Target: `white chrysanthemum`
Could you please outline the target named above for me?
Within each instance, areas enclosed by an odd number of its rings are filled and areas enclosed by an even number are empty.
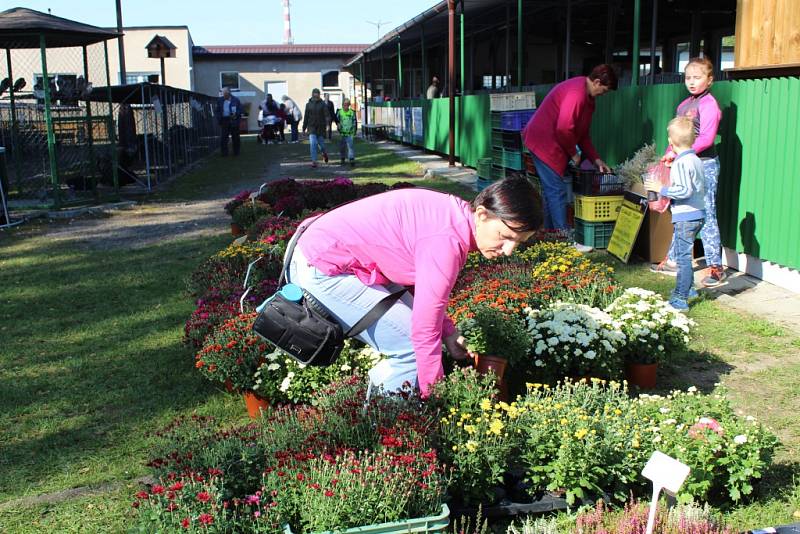
[[[748,440],[747,436],[742,434],[743,435],[738,435],[733,438],[733,442],[738,445],[746,444]]]

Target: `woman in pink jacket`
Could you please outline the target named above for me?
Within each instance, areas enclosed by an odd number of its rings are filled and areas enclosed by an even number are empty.
[[[487,188],[471,203],[449,194],[418,188],[398,189],[346,204],[323,215],[299,237],[290,262],[289,279],[309,293],[347,329],[357,322],[382,299],[404,286],[413,287],[378,320],[356,337],[388,357],[369,371],[371,385],[382,387],[387,393],[402,388],[405,383],[419,387],[422,397],[427,397],[431,385],[443,376],[442,343],[455,360],[467,357],[463,339],[446,313],[450,293],[470,251],[479,251],[488,258],[510,255],[518,244],[528,240],[541,223],[541,206],[532,184],[523,177],[497,181]]]
[[[577,166],[580,162],[579,146],[583,156],[604,172],[611,172],[607,164],[601,159],[591,141],[589,131],[597,97],[617,88],[617,76],[610,65],[602,64],[595,67],[589,75],[571,78],[555,86],[545,98],[522,132],[523,142],[533,155],[534,162],[541,184],[546,211],[544,227],[559,230],[567,230],[566,205],[566,187],[562,178],[571,159]]]

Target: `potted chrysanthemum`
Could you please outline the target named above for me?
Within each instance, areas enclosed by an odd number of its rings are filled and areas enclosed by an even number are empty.
[[[650,390],[656,386],[656,376],[658,365],[668,354],[685,349],[688,343],[690,329],[694,322],[679,311],[675,310],[658,294],[652,291],[634,287],[629,288],[606,309],[607,313],[618,321],[627,339],[620,351],[624,358],[626,375],[628,382]]]

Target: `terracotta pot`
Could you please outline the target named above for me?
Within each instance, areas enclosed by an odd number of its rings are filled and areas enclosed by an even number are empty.
[[[643,389],[652,389],[656,387],[656,379],[658,364],[656,363],[651,364],[625,363],[625,375],[629,384],[635,385]]]
[[[504,401],[508,401],[508,388],[504,376],[506,369],[508,363],[506,359],[501,357],[488,355],[478,355],[475,356],[475,366],[478,372],[482,374],[492,372],[497,376],[499,392],[499,400]]]
[[[231,223],[231,233],[233,237],[238,237],[244,235],[244,231],[239,224],[232,222]]]
[[[251,418],[255,419],[260,417],[262,411],[266,411],[269,406],[269,401],[252,391],[244,391],[243,395],[250,419]]]

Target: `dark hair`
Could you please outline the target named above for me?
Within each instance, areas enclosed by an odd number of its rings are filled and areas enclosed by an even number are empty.
[[[512,223],[509,227],[518,232],[528,232],[538,230],[543,223],[542,204],[539,194],[530,181],[523,177],[510,177],[495,182],[479,193],[472,203],[473,210],[482,205],[494,215],[507,223]]]
[[[601,64],[594,67],[588,77],[591,80],[599,80],[602,85],[607,87],[612,90],[616,90],[618,86],[618,80],[617,75],[613,68],[607,64]]]

